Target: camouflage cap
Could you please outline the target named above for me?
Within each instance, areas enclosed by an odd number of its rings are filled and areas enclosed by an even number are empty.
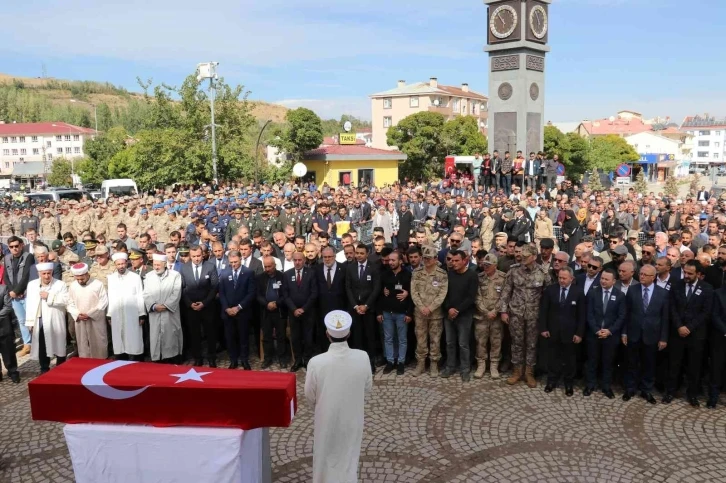
[[[522,257],[538,255],[537,254],[537,250],[535,246],[529,244],[522,246]]]
[[[488,253],[483,259],[483,263],[486,265],[497,265],[498,263],[498,258],[495,254],[491,253]]]
[[[431,245],[424,245],[421,247],[422,255],[425,258],[436,258],[437,256],[437,251],[435,247]]]

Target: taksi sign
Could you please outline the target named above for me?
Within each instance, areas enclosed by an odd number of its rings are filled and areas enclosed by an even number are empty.
[[[357,144],[357,140],[356,133],[340,133],[339,136],[339,144],[344,145],[346,145]]]

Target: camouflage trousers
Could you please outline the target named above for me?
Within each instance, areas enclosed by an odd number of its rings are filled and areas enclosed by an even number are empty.
[[[498,317],[493,320],[484,317],[482,318],[475,318],[475,326],[474,330],[476,343],[476,357],[477,361],[482,362],[491,359],[492,362],[499,362],[501,355],[502,331],[502,323],[500,318]],[[491,344],[489,354],[487,351],[487,343]]]
[[[430,356],[431,361],[434,362],[441,360],[441,354],[440,341],[443,328],[442,318],[432,318],[415,315],[415,332],[417,341],[416,350],[416,357],[417,361],[425,361],[427,356]],[[430,340],[430,351],[429,348],[429,338]]]
[[[536,348],[538,337],[538,321],[536,317],[529,319],[520,316],[510,315],[509,325],[511,338],[511,361],[513,366],[520,366],[526,363],[527,366],[535,366],[537,361]]]

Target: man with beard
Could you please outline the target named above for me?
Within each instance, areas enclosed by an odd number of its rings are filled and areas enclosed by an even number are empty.
[[[75,322],[75,331],[79,357],[88,358],[106,359],[108,355],[108,339],[107,334],[106,311],[108,304],[107,292],[102,282],[90,276],[88,266],[83,263],[77,263],[70,268],[75,280],[69,288],[69,297],[67,310]]]
[[[179,306],[181,298],[182,282],[181,275],[177,272],[166,268],[166,254],[154,254],[152,262],[153,272],[147,274],[144,285],[144,301],[149,314],[150,336],[150,349],[152,361],[158,361],[174,363],[178,361],[183,345],[183,339]]]
[[[114,354],[118,360],[126,360],[130,359],[142,362],[144,349],[143,336],[143,324],[146,317],[146,313],[144,305],[142,280],[140,276],[127,268],[127,254],[119,252],[112,255],[112,261],[117,271],[108,276],[108,285],[109,289],[108,296],[109,301],[107,318],[111,326],[112,341]]]
[[[40,362],[41,374],[49,371],[51,358],[55,356],[57,358],[56,365],[63,363],[66,358],[66,308],[68,301],[68,290],[65,283],[53,277],[54,264],[50,262],[42,262],[36,265],[38,279],[29,282],[27,291],[26,320],[19,321],[27,326],[31,332],[36,331],[36,336],[32,339],[31,358]]]

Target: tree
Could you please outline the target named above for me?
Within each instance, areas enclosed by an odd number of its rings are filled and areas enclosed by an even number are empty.
[[[72,179],[71,175],[72,171],[72,167],[71,162],[63,158],[58,158],[52,161],[51,170],[47,175],[47,180],[48,185],[57,187],[64,186],[72,186]]]
[[[486,153],[488,145],[487,139],[479,129],[477,117],[469,116],[459,116],[444,123],[441,135],[443,146],[447,154],[456,155],[473,155],[477,153]]]
[[[643,169],[641,169],[636,176],[636,180],[634,186],[634,190],[638,193],[645,195],[648,189],[648,188]]]
[[[591,167],[590,149],[590,145],[588,140],[573,132],[565,135],[567,144],[569,147],[569,154],[562,159],[566,169],[567,176],[572,180],[579,181],[580,177]]]
[[[571,146],[570,145],[570,139],[555,126],[544,126],[544,152],[547,157],[551,159],[554,155],[558,155],[559,159],[564,163],[566,167],[569,162]]]
[[[285,128],[276,132],[275,138],[271,144],[288,154],[288,158],[295,162],[301,159],[306,151],[319,147],[323,140],[323,131],[321,119],[311,110],[303,107],[286,112],[286,124]]]
[[[600,178],[600,174],[596,167],[592,172],[589,177],[589,187],[591,191],[603,191],[604,187],[601,182]]]
[[[112,128],[93,139],[86,141],[83,150],[90,156],[77,164],[79,176],[84,184],[101,184],[102,181],[109,178],[108,166],[111,159],[119,152],[126,148],[126,144],[128,137],[124,128],[119,126]]]
[[[387,132],[387,142],[389,146],[396,146],[409,157],[400,166],[399,178],[407,177],[413,179],[428,179],[443,173],[443,165],[446,151],[441,140],[445,119],[443,115],[439,113],[425,111],[413,114],[403,119],[395,126],[390,127]]]
[[[679,190],[676,178],[673,176],[669,176],[666,181],[664,189],[665,194],[672,199],[674,199],[678,197]]]
[[[701,180],[700,179],[700,174],[698,173],[694,173],[691,180],[689,190],[690,194],[694,195],[694,197],[698,193]]]
[[[598,136],[592,139],[590,157],[593,166],[607,172],[613,171],[619,164],[638,161],[640,156],[631,145],[626,142],[624,138],[616,135]]]
[[[368,121],[365,121],[354,116],[343,114],[339,120],[333,119],[322,120],[323,136],[334,136],[344,131],[344,126],[346,121],[351,122],[352,128],[352,132],[355,132],[362,128],[370,128],[372,124]]]

